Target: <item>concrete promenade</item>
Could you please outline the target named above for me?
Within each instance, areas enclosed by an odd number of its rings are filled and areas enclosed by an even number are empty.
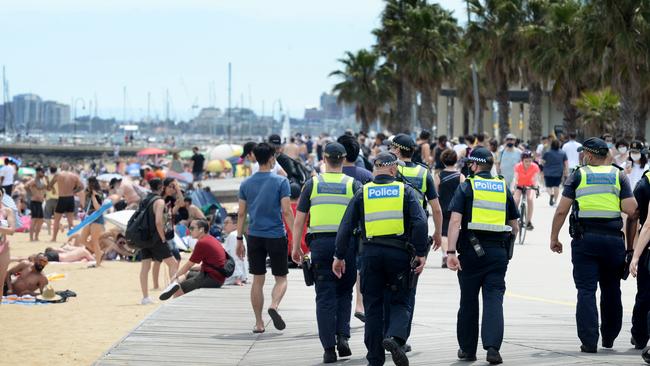
[[[287,324],[285,331],[274,330],[267,314],[267,333],[255,336],[251,332],[254,323],[249,301],[249,286],[242,288],[231,287],[215,290],[200,290],[168,302],[152,314],[97,361],[97,365],[297,365],[319,365],[322,359],[322,350],[317,336],[313,287],[305,288],[300,270],[291,270],[288,291],[280,310]],[[529,232],[526,245],[517,247],[507,275],[507,292],[505,300],[505,340],[501,351],[505,365],[643,365],[639,352],[630,345],[630,322],[636,287],[634,278],[622,283],[625,325],[612,350],[599,349],[597,354],[580,354],[575,322],[575,305],[576,293],[571,274],[570,241],[566,223],[561,237],[565,252],[561,255],[549,252],[548,241],[553,210],[548,205],[548,197],[544,195],[537,200],[534,219],[535,231]],[[456,359],[457,344],[455,332],[459,295],[456,274],[440,267],[440,252],[430,255],[429,262],[419,284],[412,337],[409,341],[413,348],[409,356],[412,365],[466,365]],[[351,344],[353,356],[338,363],[346,365],[366,365],[362,323],[353,318]],[[476,365],[485,365],[485,354],[479,343]],[[273,280],[268,279],[266,285],[267,305]],[[393,364],[387,354],[387,365]]]

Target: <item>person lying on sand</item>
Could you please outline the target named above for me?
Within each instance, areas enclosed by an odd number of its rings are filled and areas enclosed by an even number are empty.
[[[6,293],[2,295],[13,294],[20,296],[29,295],[35,296],[38,289],[42,295],[43,288],[48,284],[48,279],[42,272],[45,267],[48,263],[48,260],[43,253],[40,253],[29,257],[29,261],[22,261],[8,271],[7,282],[5,287]],[[13,280],[11,276],[15,276]]]
[[[68,263],[86,260],[87,261],[94,261],[95,259],[92,254],[86,248],[82,247],[71,247],[68,246],[60,248],[54,248],[50,247],[46,248],[44,254],[49,262],[64,262]]]

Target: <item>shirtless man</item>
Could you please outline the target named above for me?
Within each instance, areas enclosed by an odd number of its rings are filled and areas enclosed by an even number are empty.
[[[51,241],[56,243],[56,240],[62,215],[65,214],[70,228],[74,227],[73,226],[75,204],[74,195],[83,189],[83,186],[79,177],[79,176],[74,173],[70,172],[70,165],[66,162],[61,163],[61,172],[56,174],[48,184],[47,189],[50,190],[57,184],[59,198],[55,209],[53,229]]]
[[[44,217],[44,212],[43,203],[45,199],[45,196],[47,185],[45,178],[44,170],[41,166],[35,169],[37,175],[25,185],[26,190],[31,193],[30,212],[31,210],[31,222],[29,234],[30,238],[30,241],[39,241],[39,235],[43,225]]]
[[[84,247],[71,247],[55,248],[49,247],[45,249],[44,255],[45,255],[49,262],[67,262],[67,263],[80,261],[84,260],[89,261],[94,261],[95,259],[92,253]]]
[[[185,197],[180,205],[174,206],[173,213],[175,217],[174,221],[183,225],[188,226],[189,222],[194,220],[201,219],[206,220],[205,216],[200,208],[192,204],[192,199],[189,197]]]
[[[298,146],[295,142],[295,137],[291,137],[289,143],[285,144],[283,148],[283,152],[294,160],[299,159],[300,155],[300,150]]]
[[[132,182],[128,180],[120,180],[115,182],[114,188],[119,195],[125,200],[127,205],[125,209],[133,209],[137,208],[139,203],[141,199],[140,195],[136,191]]]
[[[7,290],[7,294],[14,294],[19,296],[28,295],[35,296],[38,289],[42,295],[43,288],[48,284],[47,278],[42,272],[42,271],[48,263],[48,261],[44,254],[40,253],[34,256],[30,256],[29,261],[22,261],[8,271],[7,282],[6,286]],[[14,280],[11,280],[11,275],[17,276]]]

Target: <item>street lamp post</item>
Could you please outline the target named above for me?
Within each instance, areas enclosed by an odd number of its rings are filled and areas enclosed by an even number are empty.
[[[475,61],[472,59],[471,67],[472,73],[473,94],[474,104],[474,129],[475,133],[483,133],[483,126],[482,121],[479,117],[480,111],[480,105],[478,85],[478,79],[476,65]],[[467,14],[468,28],[471,21],[470,14],[470,9],[469,0],[466,0],[467,10]]]

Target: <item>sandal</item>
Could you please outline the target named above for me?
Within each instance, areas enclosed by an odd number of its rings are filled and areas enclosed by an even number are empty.
[[[262,330],[255,328],[253,328],[252,332],[255,334],[260,334],[265,332],[265,329],[260,329]]]

